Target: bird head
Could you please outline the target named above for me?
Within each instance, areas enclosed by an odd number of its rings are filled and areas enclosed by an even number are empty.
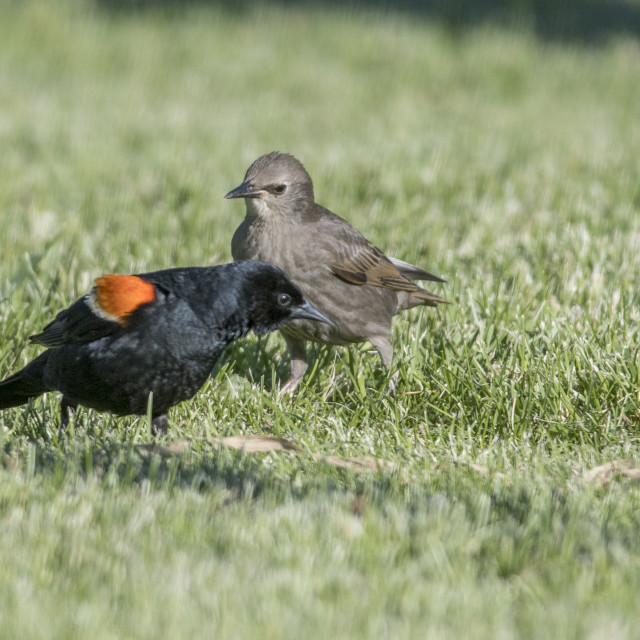
[[[246,299],[250,301],[249,328],[259,335],[267,333],[295,319],[308,319],[333,325],[332,321],[322,313],[304,297],[298,287],[293,284],[281,270],[267,263],[259,261],[235,261],[236,266],[244,271],[246,286],[245,291]]]
[[[249,168],[241,185],[226,194],[225,199],[244,198],[248,215],[255,216],[266,216],[292,213],[307,204],[313,204],[314,200],[313,185],[311,178],[301,162],[291,155],[277,152],[272,152],[258,158]]]

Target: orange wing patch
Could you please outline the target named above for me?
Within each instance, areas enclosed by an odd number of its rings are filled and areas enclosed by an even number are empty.
[[[156,297],[155,288],[153,284],[137,276],[115,275],[110,274],[97,278],[92,303],[93,310],[107,319],[125,325],[129,315],[143,304],[153,301]]]

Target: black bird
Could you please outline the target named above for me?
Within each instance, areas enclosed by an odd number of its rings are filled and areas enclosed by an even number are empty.
[[[257,334],[264,334],[293,319],[304,319],[322,322],[331,322],[312,305],[279,269],[263,262],[241,261],[213,267],[178,268],[137,275],[106,275],[96,279],[96,285],[90,292],[63,311],[38,335],[31,336],[30,342],[50,347],[21,370],[0,382],[0,409],[17,406],[47,391],[59,391],[63,394],[60,409],[62,427],[68,423],[70,411],[81,405],[121,415],[146,414],[151,392],[154,432],[167,431],[167,410],[181,401],[191,398],[205,382],[218,358],[229,343],[253,330]]]
[[[246,216],[232,238],[232,254],[235,259],[264,260],[281,268],[301,290],[304,296],[332,321],[332,325],[298,319],[281,329],[289,350],[291,362],[291,376],[281,389],[281,393],[293,390],[308,368],[305,340],[327,344],[338,345],[368,341],[377,349],[385,366],[390,370],[394,350],[389,339],[392,318],[395,314],[418,305],[433,306],[446,300],[419,287],[415,280],[445,281],[439,277],[401,260],[388,257],[345,220],[315,202],[312,180],[300,161],[288,154],[272,152],[257,159],[248,169],[242,184],[227,194],[225,198],[245,198]]]

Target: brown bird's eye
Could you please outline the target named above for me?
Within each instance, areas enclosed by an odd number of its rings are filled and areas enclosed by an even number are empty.
[[[283,294],[279,294],[278,298],[278,302],[280,306],[287,307],[290,305],[291,301],[291,297],[287,294],[281,293]]]
[[[274,188],[274,193],[278,194],[279,195],[283,194],[286,190],[286,185],[282,184],[278,185]]]

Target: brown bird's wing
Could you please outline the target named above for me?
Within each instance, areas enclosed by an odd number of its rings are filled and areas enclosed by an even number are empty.
[[[446,280],[438,276],[424,270],[416,266],[393,257],[387,257],[399,271],[402,275],[410,280],[425,280],[443,283],[446,283]]]
[[[435,281],[443,281],[440,278],[402,261],[389,259],[382,251],[370,243],[362,234],[346,223],[339,230],[332,238],[333,245],[332,252],[337,257],[329,266],[332,273],[344,281],[356,285],[369,285],[408,293],[412,297],[429,306],[435,306],[435,303],[448,303],[448,301],[421,288],[409,279],[427,279]],[[405,276],[401,269],[410,276]]]

